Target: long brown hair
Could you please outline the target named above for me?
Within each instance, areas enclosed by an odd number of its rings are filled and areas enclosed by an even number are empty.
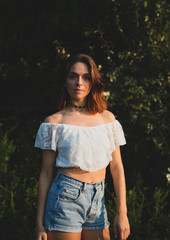
[[[90,74],[91,84],[91,89],[88,95],[87,96],[86,102],[88,111],[92,114],[100,113],[104,111],[107,107],[107,105],[104,99],[103,93],[104,89],[104,86],[102,78],[93,59],[89,56],[84,54],[77,54],[68,58],[61,69],[58,80],[58,109],[61,110],[68,106],[69,106],[69,95],[64,87],[66,79],[70,69],[75,63],[80,62],[81,62],[87,65]]]

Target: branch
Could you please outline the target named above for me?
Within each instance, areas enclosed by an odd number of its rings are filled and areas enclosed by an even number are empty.
[[[13,193],[7,189],[1,185],[0,184],[0,188],[5,191],[11,193],[9,194]]]

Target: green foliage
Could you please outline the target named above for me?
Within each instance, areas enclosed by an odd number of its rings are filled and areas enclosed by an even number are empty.
[[[0,136],[0,224],[1,232],[0,239],[8,238],[9,239],[16,239],[16,233],[19,239],[25,238],[25,233],[27,233],[28,240],[29,239],[33,238],[33,231],[28,230],[28,226],[33,229],[34,227],[34,221],[35,215],[37,192],[37,178],[34,176],[31,177],[31,173],[29,172],[29,168],[25,169],[21,166],[22,162],[18,163],[15,158],[18,150],[16,146],[13,141],[9,140],[9,134],[3,132],[1,127]],[[35,175],[34,169],[32,166],[33,174]],[[30,165],[29,161],[26,166]],[[24,144],[24,140],[22,143],[26,146],[26,143]],[[30,151],[27,151],[28,156]],[[8,230],[10,225],[10,231]],[[24,157],[22,160],[24,161]]]
[[[147,214],[150,218],[149,221],[146,222],[146,235],[147,239],[152,239],[150,238],[157,239],[168,239],[170,235],[169,220],[170,222],[170,214],[168,210],[168,203],[170,195],[170,191],[169,189],[165,190],[157,188],[155,188],[155,190],[152,195],[152,201],[148,203]],[[159,231],[155,231],[158,229],[159,229]]]
[[[7,133],[2,134],[2,128],[0,128],[0,201],[1,199],[0,206],[0,219],[2,218],[5,212],[6,208],[9,202],[12,210],[14,209],[13,191],[12,190],[7,182],[5,177],[8,171],[8,164],[10,156],[15,150],[15,147],[12,142],[8,140]],[[4,198],[1,197],[4,196]]]
[[[140,173],[136,179],[133,189],[127,190],[127,197],[128,217],[130,222],[131,230],[131,234],[128,240],[132,239],[139,240],[144,239],[148,240],[153,239],[153,240],[158,239],[165,240],[169,239],[170,235],[169,220],[170,222],[170,215],[168,211],[168,201],[170,197],[170,191],[168,188],[164,189],[158,188],[156,187],[153,192],[150,192],[148,187],[144,186]],[[106,206],[108,211],[108,215],[111,225],[110,229],[112,238],[110,239],[114,239],[113,224],[114,217],[116,214],[116,197],[114,193],[110,193],[110,191],[106,185],[106,191],[109,192],[109,199],[106,200]]]
[[[3,134],[2,127],[1,125],[0,132],[0,226],[2,226],[2,223],[5,215],[8,210],[9,212],[9,207],[12,214],[12,211],[14,214],[14,206],[15,208],[14,199],[14,194],[13,190],[14,190],[11,186],[8,180],[9,180],[9,176],[7,176],[8,171],[8,167],[10,156],[15,150],[15,147],[12,142],[8,140],[7,132]]]
[[[61,65],[62,59],[68,57],[71,53],[83,52],[91,55],[97,64],[105,83],[105,90],[110,94],[108,98],[108,107],[122,123],[127,139],[127,147],[122,147],[122,153],[127,183],[127,190],[128,213],[131,224],[131,239],[160,240],[168,240],[170,234],[168,228],[169,217],[167,213],[169,201],[169,193],[166,176],[170,154],[168,142],[170,133],[169,116],[170,101],[169,97],[170,83],[169,69],[170,63],[170,24],[169,17],[170,10],[167,0],[134,0],[130,1],[118,0],[104,0],[86,1],[82,0],[64,1],[53,0],[37,2],[32,0],[18,1],[2,0],[0,4],[0,30],[1,34],[0,43],[0,79],[1,83],[0,94],[1,124],[0,130],[0,239],[24,239],[29,240],[34,238],[34,228],[36,208],[37,184],[41,160],[40,150],[34,150],[33,146],[36,132],[41,121],[47,116],[57,111],[56,106],[56,91],[57,81],[56,74]],[[111,207],[116,204],[115,195],[108,195],[107,202],[110,220],[115,213],[116,208]]]
[[[0,125],[0,152],[1,150],[0,157],[0,173],[2,174],[6,172],[7,172],[7,164],[9,160],[10,154],[14,152],[15,148],[15,147],[12,143],[12,141],[9,141],[7,135],[7,133],[3,134],[2,132],[2,128]]]

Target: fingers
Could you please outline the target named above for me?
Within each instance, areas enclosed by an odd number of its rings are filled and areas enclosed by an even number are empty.
[[[120,231],[120,240],[126,240],[125,235],[125,231],[121,230]]]
[[[130,227],[129,222],[127,216],[117,215],[114,220],[114,222],[113,226],[115,238],[117,238],[119,235],[119,240],[125,240],[129,237],[130,233]]]
[[[120,240],[125,240],[129,237],[130,233],[130,228],[124,228],[118,227],[115,223],[113,226],[114,233],[114,237],[117,238],[118,238],[118,235]]]
[[[129,237],[130,233],[130,230],[128,229],[122,229],[118,232],[120,232],[120,240],[125,240]]]
[[[47,240],[47,234],[45,232],[43,235],[43,240]]]
[[[37,240],[47,240],[47,233],[45,232],[39,232],[38,235]]]

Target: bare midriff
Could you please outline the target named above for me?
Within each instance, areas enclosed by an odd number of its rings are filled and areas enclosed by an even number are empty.
[[[97,171],[93,172],[88,172],[83,170],[79,168],[74,167],[66,168],[60,168],[62,167],[58,168],[62,173],[68,176],[84,182],[91,183],[96,183],[102,181],[104,179],[105,179],[106,172],[106,168],[103,168]]]

